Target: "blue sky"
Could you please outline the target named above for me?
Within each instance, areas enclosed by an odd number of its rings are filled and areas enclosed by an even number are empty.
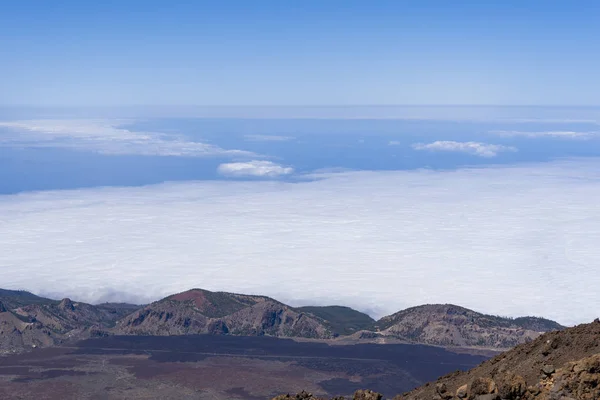
[[[4,55],[0,68],[0,104],[57,106],[188,105],[475,104],[600,105],[600,82],[596,75],[600,55],[595,49],[600,32],[600,4],[595,1],[513,1],[495,2],[455,1],[313,1],[291,2],[265,1],[132,1],[87,2],[66,0],[58,2],[24,0],[3,4],[0,20],[0,50]]]
[[[543,315],[567,324],[591,321],[599,307],[600,175],[600,53],[595,51],[600,33],[600,3],[596,1],[239,1],[21,1],[5,1],[0,12],[0,264],[3,287],[92,302],[111,301],[147,302],[192,287],[269,295],[292,304],[338,304],[351,306],[377,317],[422,303],[453,303],[496,315]],[[561,302],[548,302],[548,293]]]

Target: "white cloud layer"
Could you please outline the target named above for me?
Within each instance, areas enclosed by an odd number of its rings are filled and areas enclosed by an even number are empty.
[[[294,170],[290,167],[285,167],[275,163],[268,161],[253,160],[248,162],[225,163],[218,166],[218,173],[225,176],[238,177],[267,177],[272,178],[291,174]]]
[[[285,141],[289,141],[295,139],[294,137],[290,136],[272,135],[255,134],[251,135],[245,135],[246,140],[255,141],[268,141],[266,142],[273,141],[278,142]]]
[[[506,137],[521,137],[534,138],[549,137],[553,138],[576,139],[588,139],[598,135],[598,132],[589,132],[567,131],[512,131],[501,130],[497,131],[491,131],[490,133],[501,136]]]
[[[89,301],[110,300],[146,301],[193,287],[270,295],[292,304],[342,304],[373,312],[377,316],[421,303],[455,303],[486,312],[504,315],[542,315],[566,323],[591,321],[600,311],[600,246],[600,160],[582,161],[449,171],[351,172],[324,174],[321,180],[293,184],[276,181],[246,182],[222,181],[166,184],[137,188],[107,188],[0,196],[0,254],[1,288],[21,288]]]
[[[518,150],[514,147],[476,142],[436,141],[428,144],[418,143],[413,145],[413,148],[417,150],[453,152],[460,152],[482,157],[495,157],[501,152],[514,152]]]
[[[211,156],[256,157],[257,155],[250,152],[239,150],[227,150],[213,145],[191,141],[183,137],[155,132],[138,132],[119,127],[126,121],[108,120],[31,120],[4,122],[0,122],[0,128],[8,128],[8,132],[0,133],[0,146],[57,147],[87,150],[105,154],[124,155],[128,154],[158,156],[171,156],[202,157]]]

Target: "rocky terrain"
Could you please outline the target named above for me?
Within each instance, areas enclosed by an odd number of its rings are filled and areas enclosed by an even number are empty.
[[[147,306],[120,320],[113,331],[118,334],[169,335],[196,334],[200,333],[254,336],[297,337],[323,339],[328,339],[334,336],[333,332],[327,328],[323,320],[313,315],[296,310],[268,297],[243,295],[226,293],[215,293],[199,289],[195,289],[171,296]]]
[[[291,307],[266,296],[246,295],[194,289],[167,297],[148,305],[112,304],[93,305],[66,299],[60,301],[41,297],[24,291],[0,290],[0,352],[10,352],[37,347],[48,347],[90,337],[114,335],[155,335],[160,336],[202,334],[281,337],[338,341],[341,345],[367,341],[378,343],[416,343],[460,348],[471,347],[500,350],[533,340],[543,332],[564,329],[561,325],[545,319],[530,317],[511,319],[486,315],[454,305],[427,305],[410,308],[376,321],[367,315],[346,307],[337,306],[317,307]]]
[[[565,328],[557,323],[543,318],[527,317],[512,319],[482,314],[465,308],[449,304],[444,305],[424,305],[407,309],[383,318],[375,323],[375,329],[381,335],[394,337],[417,343],[458,347],[473,346],[502,349],[507,349],[521,343],[529,341],[539,336],[541,332],[546,332]]]
[[[435,346],[404,344],[379,345],[370,343],[332,346],[323,341],[285,339],[266,336],[203,335],[177,335],[173,336],[114,336],[96,337],[61,346],[35,349],[23,353],[6,355],[0,358],[0,400],[19,399],[75,400],[84,399],[153,399],[260,400],[269,399],[280,393],[295,392],[305,389],[320,396],[350,395],[363,386],[390,396],[410,390],[457,369],[469,369],[483,362],[487,357],[454,352]]]
[[[417,389],[402,396],[397,396],[396,400],[444,399],[491,400],[501,399],[512,400],[567,400],[571,399],[584,400],[600,400],[600,320],[588,324],[584,324],[558,332],[551,332],[539,337],[530,343],[522,344],[485,362],[474,369],[449,375],[441,378],[436,382]]]
[[[528,343],[522,344],[509,351],[500,354],[471,370],[454,372],[406,393],[395,396],[393,400],[594,400],[600,399],[600,319],[590,324],[585,324],[559,331],[547,333]],[[304,391],[294,395],[289,394],[277,396],[272,400],[296,399],[315,400],[323,398]],[[381,400],[384,396],[366,389],[355,392],[353,399]],[[338,396],[330,399],[335,400],[345,399]]]
[[[109,304],[93,305],[72,301],[68,298],[58,301],[42,298],[27,292],[2,291],[0,305],[0,353],[7,353],[39,347],[47,347],[57,345],[76,340],[103,334],[115,326],[115,322],[139,307],[125,304]]]

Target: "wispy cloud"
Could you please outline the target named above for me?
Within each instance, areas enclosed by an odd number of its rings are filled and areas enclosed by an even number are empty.
[[[418,143],[411,146],[416,150],[438,151],[449,152],[460,152],[482,157],[495,157],[501,152],[513,152],[517,151],[516,147],[477,142],[437,141],[428,144]]]
[[[543,315],[569,324],[597,318],[600,256],[600,187],[599,160],[579,161],[446,171],[331,172],[319,180],[292,184],[279,181],[231,181],[164,184],[139,188],[114,188],[32,193],[0,197],[0,252],[1,286],[67,295],[87,301],[127,299],[144,301],[191,287],[266,294],[294,304],[337,303],[386,314],[408,306],[423,303],[456,303],[486,312],[505,315]]]
[[[227,150],[214,145],[192,141],[180,136],[156,132],[142,132],[134,131],[121,127],[127,121],[109,120],[27,120],[23,121],[0,122],[0,128],[8,128],[8,131],[0,135],[0,145],[6,146],[47,147],[57,147],[93,151],[104,154],[124,155],[129,154],[159,156],[175,156],[196,157],[219,156],[244,157],[258,157],[253,153],[241,150]]]
[[[396,146],[401,144],[401,142],[396,140],[393,140],[388,142],[388,145],[392,146]]]
[[[564,131],[517,131],[498,130],[489,132],[492,134],[505,137],[523,137],[532,138],[549,137],[553,138],[576,139],[588,139],[598,135],[600,133],[596,132]]]
[[[295,138],[291,136],[269,135],[257,134],[254,134],[250,135],[246,135],[244,136],[246,140],[253,141],[273,141],[277,142],[294,140]]]
[[[267,177],[272,178],[291,174],[294,170],[290,167],[285,167],[275,163],[268,161],[253,160],[248,162],[225,163],[218,166],[218,172],[222,175],[236,177]]]

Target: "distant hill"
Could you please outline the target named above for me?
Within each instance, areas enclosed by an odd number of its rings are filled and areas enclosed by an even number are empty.
[[[347,307],[337,306],[313,306],[293,308],[269,297],[192,289],[143,306],[121,303],[88,304],[67,299],[61,301],[39,297],[27,291],[0,290],[0,348],[3,352],[38,346],[50,346],[81,338],[112,335],[173,335],[204,334],[278,337],[341,340],[347,344],[370,341],[385,343],[389,340],[452,347],[481,347],[491,349],[504,349],[532,340],[543,332],[565,328],[556,322],[537,317],[505,318],[487,315],[454,305],[428,305],[413,307],[375,321],[367,315]]]
[[[375,320],[368,315],[348,307],[340,306],[307,306],[295,308],[295,310],[298,311],[311,314],[322,319],[335,335],[350,335],[361,330],[367,329],[375,323]]]
[[[538,332],[547,332],[557,330],[561,330],[566,327],[554,321],[539,317],[519,317],[514,319],[509,319],[516,325],[521,327],[525,329],[532,330]]]
[[[8,303],[0,302],[0,351],[4,352],[19,351],[25,348],[38,347],[46,347],[60,344],[66,341],[90,337],[113,327],[117,319],[124,315],[109,307],[99,307],[84,303],[74,302],[69,299],[64,299],[60,301],[45,299],[32,295],[23,295],[23,292],[16,292],[14,300],[8,296]],[[29,298],[34,303],[26,305],[21,305],[15,308],[9,307],[5,304],[13,305],[26,303]]]
[[[267,297],[208,291],[200,289],[194,289],[171,296],[151,304],[120,320],[113,332],[118,334],[173,335],[206,333],[213,334],[225,334],[255,336],[296,337],[322,339],[331,338],[335,335],[326,325],[324,321],[310,314],[297,311],[286,305]]]
[[[0,289],[0,300],[8,309],[12,309],[23,306],[34,304],[45,304],[58,303],[58,301],[38,296],[27,291],[21,290],[14,290]]]
[[[448,304],[434,304],[409,308],[381,319],[375,323],[374,329],[382,335],[419,343],[446,346],[473,346],[505,349],[532,340],[537,337],[543,332],[565,328],[553,321],[540,318],[528,317],[514,319],[482,314],[459,306]]]

